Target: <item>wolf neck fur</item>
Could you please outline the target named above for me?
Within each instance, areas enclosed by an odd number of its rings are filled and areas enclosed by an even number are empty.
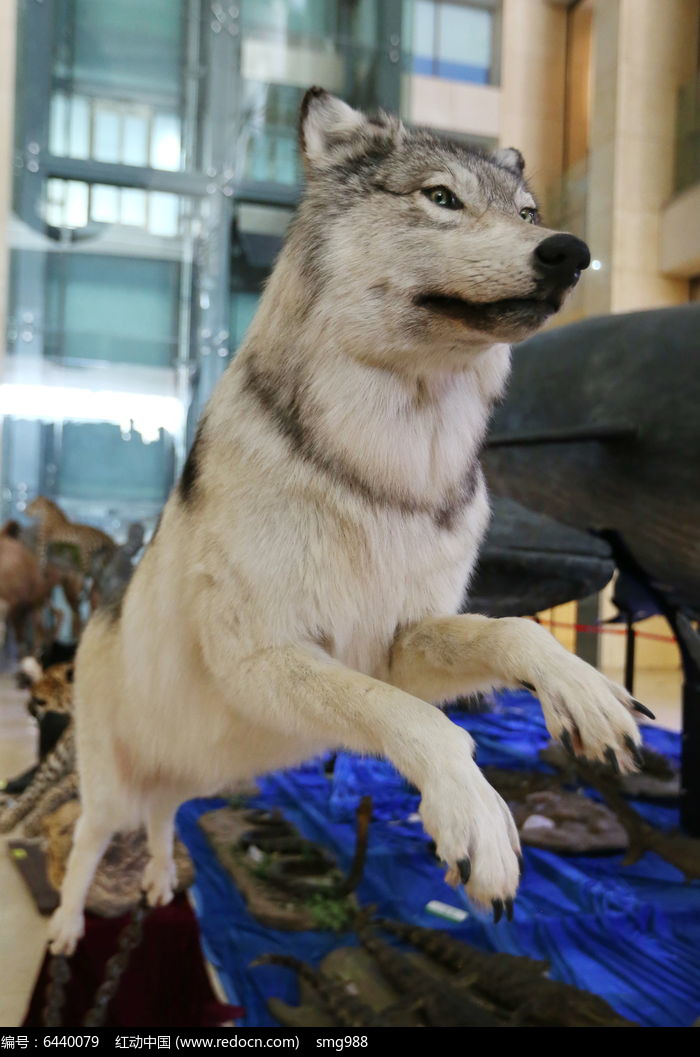
[[[383,365],[382,357],[355,347],[345,334],[321,325],[311,306],[305,305],[300,283],[278,282],[279,263],[247,340],[233,365],[247,393],[273,421],[295,455],[306,459],[369,500],[396,506],[406,512],[429,512],[438,524],[449,525],[455,513],[472,497],[479,478],[478,456],[493,402],[500,396],[509,370],[509,347],[498,345],[470,357],[465,371],[407,370]]]

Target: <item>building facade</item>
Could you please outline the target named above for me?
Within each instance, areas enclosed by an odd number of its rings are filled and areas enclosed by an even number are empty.
[[[455,134],[486,149],[499,144],[519,146],[550,221],[587,237],[596,263],[558,323],[596,313],[676,303],[700,294],[700,126],[698,98],[698,0],[471,0],[148,0],[5,0],[0,11],[0,140],[13,164],[0,172],[0,321],[2,325],[2,517],[21,516],[27,501],[40,492],[53,498],[72,516],[94,522],[121,538],[132,519],[153,524],[180,466],[204,401],[242,340],[301,190],[295,116],[305,87],[317,82],[359,106],[398,110],[405,120]]]

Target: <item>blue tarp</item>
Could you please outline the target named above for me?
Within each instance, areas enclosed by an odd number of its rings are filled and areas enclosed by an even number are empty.
[[[347,869],[354,850],[354,815],[362,794],[372,794],[374,807],[366,869],[357,895],[361,904],[376,904],[380,914],[421,925],[442,928],[483,949],[528,955],[550,961],[552,977],[601,994],[622,1015],[647,1026],[689,1026],[700,1014],[700,882],[686,883],[679,871],[649,852],[634,866],[622,866],[622,855],[567,857],[525,847],[525,872],[516,902],[515,920],[497,924],[473,911],[464,893],[447,886],[419,822],[412,820],[419,798],[388,763],[341,753],[332,776],[325,775],[322,760],[259,780],[261,792],[254,805],[280,808],[306,837],[324,844]],[[223,801],[195,800],[183,805],[178,816],[178,829],[197,867],[194,892],[206,956],[218,969],[230,1001],[246,1008],[244,1026],[274,1025],[265,1001],[272,994],[294,1004],[298,997],[294,974],[275,967],[248,968],[257,955],[273,951],[289,953],[316,964],[331,948],[355,942],[352,936],[322,932],[294,933],[265,929],[248,914],[243,900],[216,859],[197,823],[199,816]],[[478,744],[478,764],[515,768],[540,767],[536,752],[549,741],[538,703],[527,693],[499,694],[492,713],[452,713],[453,720],[470,731]],[[647,726],[643,728],[646,744],[678,761],[681,740],[677,734]],[[470,916],[457,926],[427,913],[426,903],[435,899],[466,909]],[[634,804],[653,823],[672,829],[678,822],[676,807]]]

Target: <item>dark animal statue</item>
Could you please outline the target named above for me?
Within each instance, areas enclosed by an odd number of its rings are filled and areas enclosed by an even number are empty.
[[[697,355],[700,338],[700,303],[673,308],[596,318],[544,333],[517,347],[507,400],[496,412],[483,465],[492,491],[579,530],[611,530],[619,535],[645,572],[666,591],[674,604],[700,616],[700,495],[697,470],[700,465],[700,361]]]
[[[672,308],[590,319],[537,336],[515,349],[513,373],[507,400],[496,412],[483,464],[492,492],[573,528],[602,536],[622,574],[616,585],[617,605],[633,619],[657,611],[665,615],[679,643],[684,667],[681,819],[688,833],[700,837],[700,635],[692,623],[700,618],[700,490],[697,483],[700,460],[700,360],[697,353],[700,336],[700,303]],[[572,554],[565,546],[561,549],[562,577]],[[536,560],[529,567],[538,573]]]

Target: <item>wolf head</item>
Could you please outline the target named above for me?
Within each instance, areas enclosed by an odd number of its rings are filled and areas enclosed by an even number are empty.
[[[509,148],[488,156],[422,130],[408,130],[392,115],[368,117],[323,90],[312,87],[304,97],[300,115],[300,139],[308,185],[290,241],[302,268],[310,311],[322,314],[322,323],[370,350],[376,350],[380,359],[425,366],[424,356],[455,362],[471,350],[523,339],[535,331],[557,310],[590,261],[587,246],[577,238],[540,227],[536,202],[523,177],[524,162],[518,151]]]

